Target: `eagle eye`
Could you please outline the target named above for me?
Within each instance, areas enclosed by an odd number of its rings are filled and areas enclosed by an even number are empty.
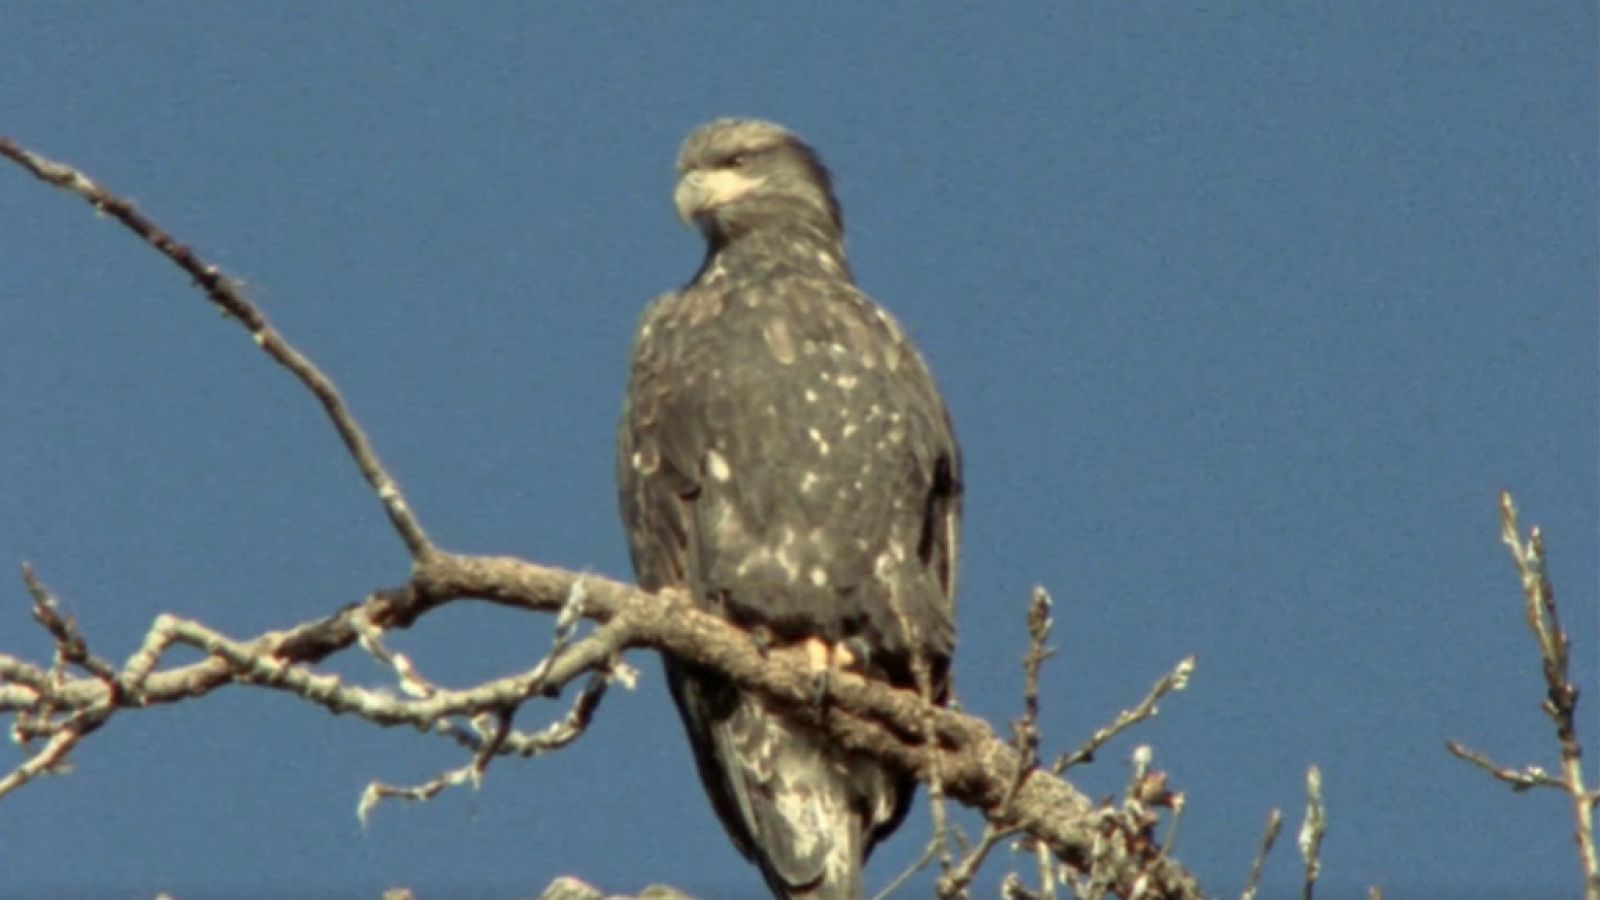
[[[735,169],[740,169],[746,166],[750,159],[749,154],[742,152],[735,152],[725,157],[722,164],[724,168]]]

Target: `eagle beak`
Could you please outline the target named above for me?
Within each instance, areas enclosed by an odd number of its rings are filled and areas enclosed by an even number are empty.
[[[760,181],[729,170],[719,170],[709,171],[697,169],[685,173],[679,181],[674,192],[674,202],[679,216],[685,225],[693,225],[703,216],[722,206],[735,201],[759,186]]]

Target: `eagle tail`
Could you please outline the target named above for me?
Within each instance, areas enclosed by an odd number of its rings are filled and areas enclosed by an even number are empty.
[[[748,841],[745,847],[756,860],[773,895],[788,900],[859,900],[862,867],[867,851],[865,831],[896,813],[896,783],[880,765],[867,758],[845,754],[828,744],[824,736],[767,707],[760,698],[741,696],[734,714],[713,726],[719,753],[727,764],[721,768]]]

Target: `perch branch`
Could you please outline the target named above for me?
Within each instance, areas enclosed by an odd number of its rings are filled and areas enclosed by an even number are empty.
[[[82,713],[103,719],[116,711],[197,698],[232,683],[286,690],[337,713],[350,713],[377,724],[428,728],[442,718],[493,711],[535,695],[552,694],[584,673],[603,671],[621,650],[649,647],[723,673],[743,689],[761,692],[789,706],[845,747],[891,763],[926,781],[932,777],[934,757],[922,735],[931,729],[946,795],[987,815],[1011,799],[1003,826],[1026,833],[1073,868],[1088,869],[1105,823],[1119,814],[1102,810],[1060,778],[1041,769],[1016,788],[1021,754],[980,719],[927,704],[915,691],[899,690],[845,670],[833,673],[827,710],[815,706],[813,673],[800,650],[762,648],[737,626],[697,609],[677,590],[650,594],[621,582],[502,557],[477,557],[438,552],[419,562],[407,587],[374,593],[364,602],[317,621],[238,642],[194,622],[163,614],[118,677],[131,688],[119,695],[104,680],[88,674],[53,685],[42,668],[0,657],[0,712],[29,713],[46,707],[72,718]],[[358,618],[386,627],[402,627],[454,598],[473,598],[517,609],[559,614],[580,578],[585,584],[584,615],[601,624],[592,635],[572,643],[548,665],[464,691],[437,691],[424,698],[405,698],[339,683],[333,676],[313,672],[308,666],[359,640]],[[1182,867],[1147,842],[1131,844],[1099,864],[1125,889],[1143,881],[1150,897],[1199,897],[1198,885]],[[160,669],[159,659],[174,643],[196,647],[209,655],[203,661]]]

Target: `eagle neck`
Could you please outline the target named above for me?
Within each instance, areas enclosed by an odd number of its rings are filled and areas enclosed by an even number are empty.
[[[699,274],[720,270],[735,278],[764,278],[784,274],[796,274],[853,280],[846,257],[842,237],[835,229],[820,227],[808,222],[780,227],[755,228],[735,234],[714,236],[708,243],[707,254]]]

